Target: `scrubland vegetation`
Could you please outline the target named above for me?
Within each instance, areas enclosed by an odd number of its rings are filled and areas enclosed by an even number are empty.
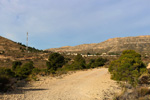
[[[71,59],[67,58],[66,59],[63,55],[56,53],[51,53],[49,57],[47,62],[46,63],[47,68],[36,68],[34,67],[34,63],[31,61],[24,63],[23,63],[20,61],[14,61],[11,68],[7,68],[1,67],[0,70],[0,87],[1,87],[0,91],[2,92],[6,92],[8,90],[12,90],[15,83],[20,80],[28,81],[33,80],[37,80],[37,75],[56,75],[60,75],[68,72],[69,71],[81,70],[86,69],[98,67],[103,66],[107,60],[108,59],[99,58],[95,59],[91,59],[89,63],[86,63],[85,59],[79,54],[71,61]]]
[[[17,83],[18,81],[23,80],[25,81],[38,80],[37,76],[40,75],[44,76],[45,75],[51,75],[55,76],[63,74],[65,74],[69,71],[72,71],[81,70],[99,67],[104,66],[108,60],[108,59],[100,57],[98,57],[94,59],[86,59],[79,54],[78,55],[73,57],[74,58],[69,58],[58,53],[51,53],[49,56],[48,61],[44,64],[48,67],[46,68],[35,68],[34,65],[33,61],[29,61],[25,63],[20,61],[14,61],[11,68],[7,68],[1,67],[0,70],[0,92],[5,92],[13,89],[13,85]],[[139,100],[140,98],[144,98],[143,100],[147,99],[148,98],[150,93],[150,89],[148,87],[150,79],[150,76],[146,67],[145,62],[144,64],[142,60],[140,54],[132,50],[126,50],[124,51],[123,51],[119,58],[111,62],[111,64],[109,60],[109,70],[112,79],[118,81],[121,85],[123,89],[123,93],[120,95],[115,97],[114,100]]]
[[[148,88],[150,76],[147,69],[146,70],[146,65],[142,62],[141,57],[141,55],[132,50],[125,50],[127,51],[123,51],[122,55],[116,60],[111,62],[110,66],[109,67],[109,71],[111,74],[112,79],[113,79],[119,82],[123,88],[123,93],[115,98],[114,100],[149,100],[150,98],[150,89]]]
[[[131,83],[130,84],[135,86],[138,82],[138,77],[144,73],[145,71],[146,73],[146,67],[142,61],[141,60],[141,55],[132,50],[127,50],[123,52],[121,56],[120,56],[118,60],[113,61],[110,65],[109,70],[112,75],[112,79],[119,81],[123,81]]]

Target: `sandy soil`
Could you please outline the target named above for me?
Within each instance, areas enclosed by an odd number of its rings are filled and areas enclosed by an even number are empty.
[[[1,98],[1,99],[6,100],[112,100],[114,93],[119,93],[121,90],[116,83],[116,82],[110,79],[110,74],[108,73],[108,69],[104,68],[99,68],[101,69],[95,69],[84,71],[79,71],[70,75],[68,75],[62,78],[62,77],[53,78],[51,77],[42,77],[41,76],[40,81],[32,82],[30,86],[25,87],[21,90],[18,90],[13,93],[9,94],[4,94]]]

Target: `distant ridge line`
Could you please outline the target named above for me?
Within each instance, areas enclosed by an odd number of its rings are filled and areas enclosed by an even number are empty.
[[[57,52],[68,52],[85,53],[103,53],[118,52],[122,52],[124,50],[131,49],[141,53],[148,53],[150,49],[150,35],[144,35],[142,36],[138,36],[124,37],[120,37],[112,38],[102,42],[98,43],[87,44],[83,44],[75,46],[66,46],[58,48],[55,48],[47,49],[48,51]]]

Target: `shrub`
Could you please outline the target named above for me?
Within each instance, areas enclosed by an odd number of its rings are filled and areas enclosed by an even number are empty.
[[[86,63],[84,58],[79,54],[75,57],[75,58],[73,63],[67,67],[71,70],[85,69],[86,67]]]
[[[138,81],[138,77],[146,70],[146,66],[144,64],[141,60],[141,55],[132,50],[127,50],[123,51],[123,52],[119,59],[112,62],[111,63],[109,67],[109,70],[112,75],[112,79],[120,81],[126,81],[133,85],[136,85]]]
[[[15,75],[15,74],[12,70],[7,68],[1,67],[0,70],[0,92],[5,92],[9,89],[11,88],[11,77],[12,79]]]
[[[0,75],[11,77],[14,77],[15,73],[10,69],[6,68],[1,67],[3,68],[0,68]]]
[[[56,75],[59,76],[63,74],[67,74],[68,71],[64,68],[61,68],[56,71]]]
[[[87,68],[95,68],[95,63],[94,65],[95,59],[90,59],[90,62],[88,63]]]
[[[69,69],[72,70],[78,70],[86,68],[84,63],[73,62],[70,66],[69,64]]]
[[[47,67],[50,72],[54,72],[59,68],[63,68],[61,67],[65,64],[65,60],[63,56],[57,53],[52,53],[49,57],[48,61],[46,63]]]
[[[104,59],[100,57],[98,58],[95,60],[96,59],[91,59],[88,65],[88,68],[94,68],[99,67],[105,65],[105,64],[107,61],[107,59]]]
[[[16,69],[15,73],[16,71],[16,77],[17,77],[21,79],[27,78],[32,72],[33,68],[34,68],[33,63],[34,62],[30,62],[23,64],[20,68]]]
[[[31,73],[36,75],[40,73],[42,71],[40,69],[36,68],[35,68],[31,71],[33,72]]]

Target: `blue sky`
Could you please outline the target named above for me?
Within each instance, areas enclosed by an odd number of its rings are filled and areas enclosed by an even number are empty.
[[[4,37],[8,38],[14,41],[23,43],[24,45],[26,42],[26,33],[29,32],[29,45],[36,48],[40,49],[44,49],[53,48],[64,46],[73,46],[81,44],[94,43],[98,43],[106,40],[110,38],[121,37],[133,36],[146,35],[150,35],[150,0],[0,0],[0,35]]]

